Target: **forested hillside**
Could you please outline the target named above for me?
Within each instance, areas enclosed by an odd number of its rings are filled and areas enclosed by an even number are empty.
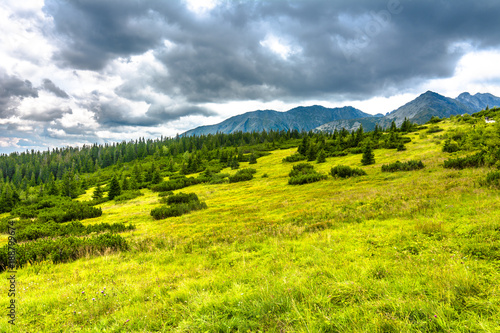
[[[15,228],[17,277],[20,302],[17,325],[19,331],[120,332],[269,331],[374,332],[378,331],[487,332],[496,330],[500,305],[497,264],[500,257],[499,239],[500,124],[484,120],[500,120],[500,108],[442,120],[435,117],[422,126],[406,121],[366,133],[362,126],[355,131],[340,130],[329,133],[292,131],[224,134],[126,142],[111,145],[58,149],[1,156],[0,270],[4,276],[9,266],[8,240],[10,231]],[[7,330],[7,322],[0,322],[0,329]],[[8,306],[4,298],[0,306]]]

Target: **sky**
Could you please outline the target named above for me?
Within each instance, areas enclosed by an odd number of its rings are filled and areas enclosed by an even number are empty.
[[[463,92],[500,94],[500,1],[496,0],[276,0],[272,1],[186,0],[1,0],[0,8],[0,155],[16,151],[52,149],[56,147],[89,145],[177,135],[198,126],[217,123],[231,116],[260,109],[286,111],[296,106],[321,105],[328,107],[352,106],[371,114],[390,112],[429,90],[454,98]]]

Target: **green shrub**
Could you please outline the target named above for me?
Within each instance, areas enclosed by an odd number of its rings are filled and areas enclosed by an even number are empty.
[[[201,183],[199,179],[192,177],[187,177],[183,175],[171,175],[169,181],[164,181],[158,184],[152,185],[150,187],[151,190],[155,192],[173,191]]]
[[[184,193],[180,192],[180,193],[167,197],[167,202],[169,205],[173,204],[184,203],[188,203],[192,201],[198,202],[199,200],[198,196],[194,193]]]
[[[467,157],[450,159],[444,161],[444,168],[462,169],[466,168],[479,167],[484,165],[485,163],[485,154],[484,152],[480,152],[473,155]]]
[[[325,175],[320,174],[316,172],[314,173],[302,174],[289,178],[288,183],[290,185],[299,185],[317,182],[318,181],[326,179],[328,177]]]
[[[119,195],[114,198],[115,202],[118,202],[130,200],[144,195],[141,191],[137,190],[131,190],[127,191],[121,192],[123,193]]]
[[[175,194],[171,191],[166,191],[158,193],[158,196],[161,197],[165,197]]]
[[[251,168],[245,168],[247,169],[242,169],[237,171],[233,176],[229,176],[229,182],[232,183],[244,181],[247,181],[253,179],[253,174],[257,173],[256,172],[256,170]]]
[[[351,154],[362,154],[364,149],[362,148],[364,147],[353,147],[355,148],[350,148],[349,151]]]
[[[427,133],[429,134],[436,133],[443,131],[443,129],[438,126],[434,125],[433,125],[429,127],[426,132]]]
[[[495,170],[497,171],[492,171],[487,174],[484,180],[484,181],[481,182],[481,185],[488,186],[497,187],[495,188],[500,188],[500,170]]]
[[[40,223],[32,222],[31,224],[23,226],[17,226],[17,230],[16,237],[18,241],[29,241],[47,237],[78,236],[87,235],[93,233],[101,233],[107,231],[114,233],[128,231],[136,228],[131,224],[127,226],[122,223],[107,224],[109,223],[102,223],[85,226],[77,220],[67,224],[59,224],[52,221],[45,223]]]
[[[411,161],[403,162],[397,161],[393,163],[386,165],[382,165],[381,170],[382,168],[382,172],[389,172],[406,171],[410,171],[422,169],[425,167],[422,161],[413,160],[409,160]]]
[[[362,176],[367,174],[364,170],[357,168],[352,168],[348,166],[341,165],[337,165],[339,166],[332,167],[330,172],[333,177],[347,178],[357,176]]]
[[[446,139],[448,140],[445,140],[442,150],[444,152],[452,153],[461,150],[456,142],[452,142],[450,139]]]
[[[150,214],[155,220],[171,217],[180,216],[187,213],[191,211],[204,209],[208,208],[205,202],[200,202],[198,196],[194,193],[181,193],[176,194],[161,198],[160,202],[168,204],[160,207],[155,208],[151,210]]]
[[[304,174],[315,172],[314,170],[314,166],[310,164],[306,163],[300,163],[298,164],[293,166],[292,169],[289,174],[289,177],[295,177]]]
[[[438,123],[442,121],[442,119],[441,119],[437,116],[432,116],[430,120],[429,119],[428,123],[433,124]]]
[[[176,204],[171,206],[166,206],[166,205],[156,208],[151,211],[151,215],[155,220],[164,219],[170,217],[180,216],[193,211],[197,210],[206,209],[207,207],[206,202],[195,202],[191,201],[193,202]]]
[[[308,159],[303,155],[299,153],[296,153],[287,157],[283,158],[282,162],[289,162],[289,163],[301,161]]]
[[[306,163],[299,163],[301,164],[294,165],[292,169],[289,174],[289,178],[288,183],[290,185],[299,185],[311,183],[319,181],[327,178],[326,175],[321,174],[314,170],[313,165]]]
[[[123,237],[113,234],[103,234],[87,238],[69,237],[58,238],[54,240],[46,239],[39,239],[39,240],[22,244],[14,245],[13,249],[16,253],[17,268],[21,268],[27,264],[49,260],[55,263],[69,262],[88,255],[101,255],[110,251],[124,251],[129,249],[129,245]],[[0,250],[0,271],[5,270],[8,266],[8,259],[9,245],[5,245]]]

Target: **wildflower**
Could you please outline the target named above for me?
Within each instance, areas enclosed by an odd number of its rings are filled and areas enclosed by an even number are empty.
[[[93,301],[95,301],[95,298],[92,298]]]

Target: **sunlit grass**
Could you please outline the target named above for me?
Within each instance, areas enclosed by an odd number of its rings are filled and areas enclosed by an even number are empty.
[[[257,169],[253,180],[234,184],[196,185],[175,192],[194,192],[209,208],[178,217],[155,221],[149,214],[151,209],[159,206],[157,193],[142,189],[144,195],[123,203],[107,202],[102,204],[103,215],[83,223],[118,222],[133,223],[137,230],[121,234],[132,243],[132,251],[56,265],[47,262],[26,267],[18,271],[18,332],[228,332],[232,331],[313,332],[496,332],[500,321],[499,270],[500,197],[498,191],[478,186],[477,181],[488,172],[487,168],[456,170],[443,169],[441,164],[449,155],[441,152],[440,133],[421,135],[423,131],[407,135],[412,139],[405,151],[375,150],[375,165],[361,166],[361,154],[327,159],[327,163],[313,163],[317,171],[328,174],[332,167],[339,164],[362,168],[368,175],[344,180],[331,178],[312,184],[297,186],[287,185],[288,174],[294,164],[282,163],[283,158],[294,153],[296,149],[276,150],[250,167]],[[397,161],[422,160],[426,168],[413,172],[381,173],[381,165]],[[1,331],[14,331],[4,319],[0,324]],[[90,199],[93,188],[79,199]],[[446,122],[437,124],[446,130],[452,125]],[[1,298],[0,306],[6,308],[8,298]],[[222,171],[232,174],[237,170],[226,169]]]

